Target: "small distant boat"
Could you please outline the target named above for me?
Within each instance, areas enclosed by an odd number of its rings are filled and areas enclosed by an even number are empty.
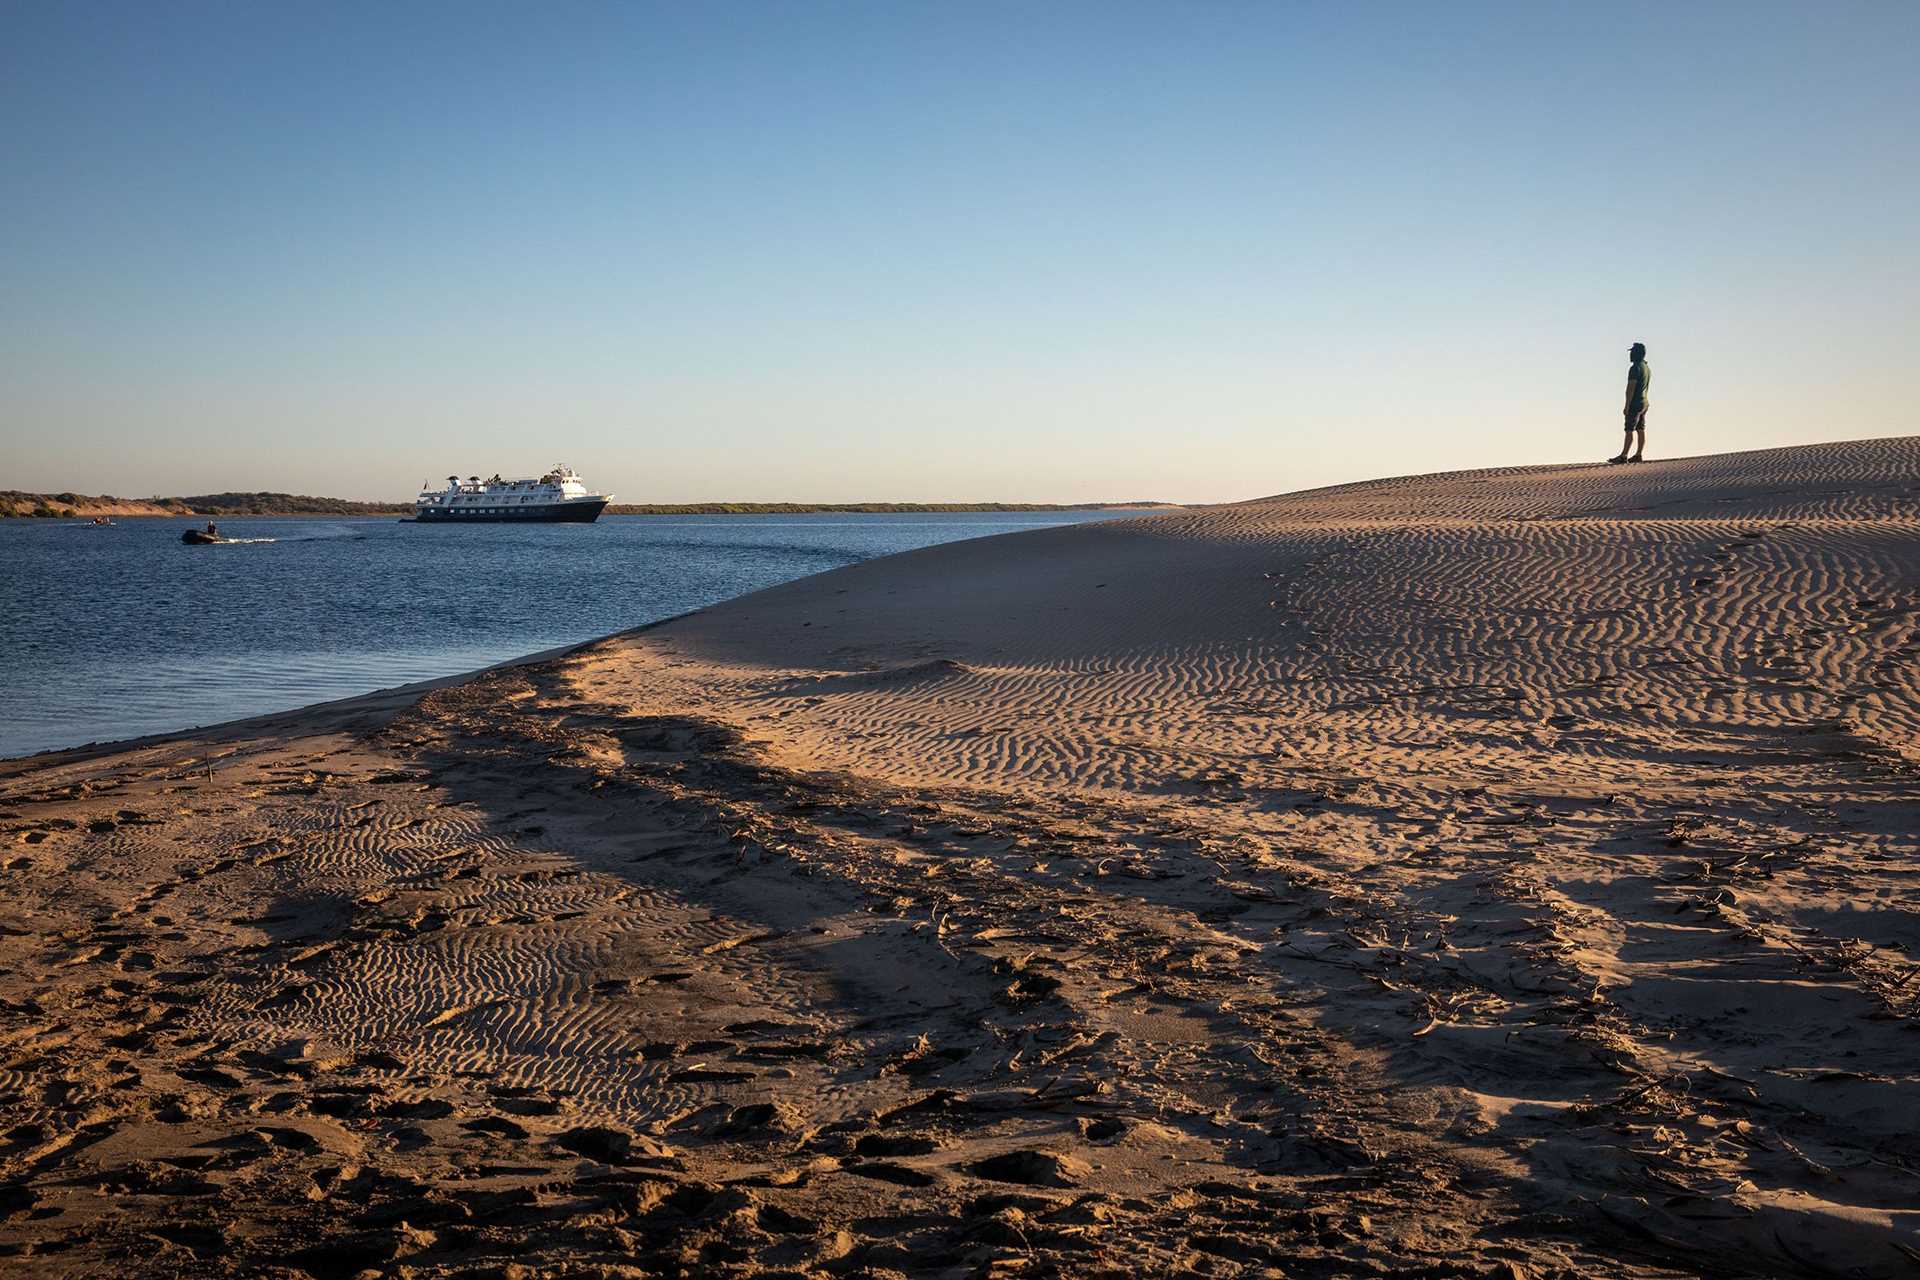
[[[209,524],[205,529],[189,529],[182,534],[181,541],[189,545],[204,545],[221,543],[229,540],[220,535],[214,525]]]
[[[567,522],[590,523],[596,520],[610,502],[613,495],[590,493],[578,475],[564,465],[557,465],[537,479],[505,479],[497,473],[487,481],[473,475],[465,481],[449,475],[445,489],[431,489],[424,482],[416,502],[414,521],[423,523],[466,522]]]
[[[109,517],[102,515],[93,517],[91,524],[96,527],[115,527],[115,522]]]

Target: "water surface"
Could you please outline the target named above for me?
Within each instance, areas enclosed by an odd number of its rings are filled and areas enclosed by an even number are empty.
[[[42,520],[0,521],[0,757],[192,727],[438,677],[658,620],[788,580],[878,556],[958,539],[1112,517],[1107,511],[604,518],[593,525],[416,525],[391,519],[221,519],[222,532],[249,541],[199,548],[179,543],[188,520],[129,520],[110,528]]]

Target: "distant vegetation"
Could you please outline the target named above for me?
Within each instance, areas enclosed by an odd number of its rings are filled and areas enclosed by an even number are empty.
[[[163,514],[144,502],[123,500],[109,496],[96,497],[66,492],[50,494],[6,490],[0,492],[0,518],[28,517],[73,519],[104,514]]]
[[[333,498],[270,492],[226,492],[169,499],[164,501],[190,508],[192,514],[215,516],[260,515],[321,515],[354,516],[411,513],[411,504],[360,502]]]
[[[122,498],[111,495],[41,494],[0,490],[0,517],[85,518],[104,516],[385,515],[411,512],[410,504],[356,502],[331,498],[268,492],[234,492],[180,497]]]

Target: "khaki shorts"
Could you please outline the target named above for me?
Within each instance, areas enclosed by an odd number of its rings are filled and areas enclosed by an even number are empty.
[[[1637,408],[1625,411],[1625,431],[1644,430],[1646,425],[1647,409],[1646,405]]]

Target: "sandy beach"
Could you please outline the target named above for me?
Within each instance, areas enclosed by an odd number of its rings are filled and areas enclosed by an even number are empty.
[[[1920,1255],[1920,436],[1616,466],[1535,467],[1382,480],[1237,504],[952,543],[833,571],[571,651],[462,680],[140,743],[0,763],[6,911],[0,923],[0,1273],[37,1276],[1462,1276],[1915,1276]]]

